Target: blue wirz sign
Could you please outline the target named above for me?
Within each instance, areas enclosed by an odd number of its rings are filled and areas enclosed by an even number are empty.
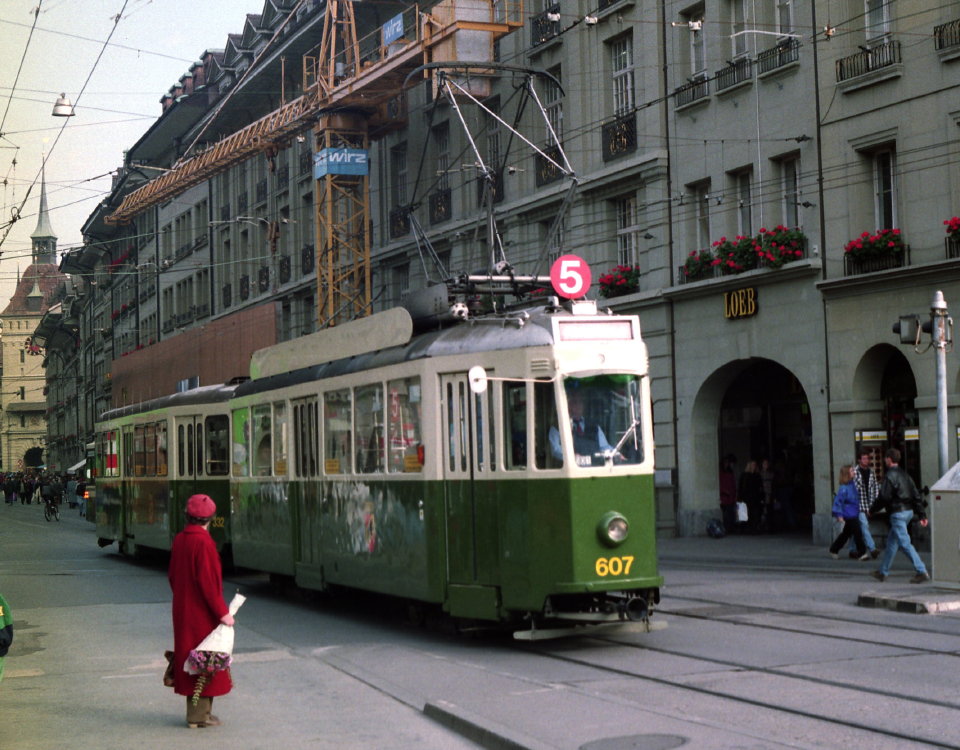
[[[361,149],[342,148],[325,148],[314,154],[314,178],[318,179],[330,174],[366,176],[369,172],[368,151]]]
[[[399,14],[389,20],[382,26],[383,46],[386,46],[403,36],[403,21],[402,14]]]

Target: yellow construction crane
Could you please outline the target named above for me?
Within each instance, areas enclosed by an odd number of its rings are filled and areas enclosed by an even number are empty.
[[[126,224],[146,209],[166,201],[261,152],[274,153],[287,145],[293,137],[312,129],[314,140],[315,209],[319,327],[325,327],[371,313],[369,186],[367,155],[372,132],[379,136],[400,123],[397,104],[408,75],[420,66],[438,61],[493,61],[493,41],[523,24],[523,0],[443,0],[426,11],[415,5],[389,20],[367,37],[358,38],[352,0],[327,0],[320,46],[303,57],[304,94],[189,159],[180,160],[172,169],[128,195],[106,221],[115,224]]]

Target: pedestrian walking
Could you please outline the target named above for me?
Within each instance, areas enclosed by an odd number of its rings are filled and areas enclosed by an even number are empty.
[[[884,581],[888,575],[897,550],[901,549],[914,567],[915,575],[910,579],[910,583],[920,583],[931,580],[925,566],[912,544],[906,528],[917,512],[921,525],[926,526],[927,521],[923,513],[923,501],[911,477],[899,467],[901,456],[899,449],[891,448],[886,452],[885,459],[886,470],[884,479],[880,487],[877,499],[869,511],[871,515],[885,510],[889,514],[890,528],[879,570],[874,571],[870,574],[879,581]]]
[[[830,555],[836,560],[839,556],[839,552],[851,536],[855,542],[859,560],[870,560],[870,555],[866,548],[859,520],[860,499],[853,478],[853,466],[844,464],[839,471],[839,488],[833,501],[832,514],[839,521],[843,521],[843,527],[840,533],[829,548]]]
[[[870,466],[871,452],[867,449],[861,449],[858,455],[858,462],[853,473],[853,478],[859,497],[859,506],[858,519],[866,548],[872,558],[877,559],[879,553],[869,527],[869,511],[879,492],[879,486],[874,473]],[[850,557],[860,557],[854,548],[854,541],[851,540]]]
[[[220,720],[211,713],[214,697],[227,694],[232,686],[229,669],[215,673],[203,686],[196,706],[192,699],[198,678],[184,671],[184,665],[190,653],[219,624],[233,625],[235,621],[223,599],[221,562],[215,544],[209,533],[209,525],[216,512],[216,505],[210,496],[199,494],[190,497],[186,504],[186,526],[174,539],[171,549],[168,576],[173,595],[172,609],[174,632],[174,647],[173,668],[175,693],[186,697],[186,721],[189,728],[201,728],[221,725]]]

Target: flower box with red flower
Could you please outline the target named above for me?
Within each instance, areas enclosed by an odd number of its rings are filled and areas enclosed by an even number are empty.
[[[680,269],[681,273],[681,282],[692,282],[712,277],[715,257],[713,253],[710,249],[691,250]]]
[[[756,268],[759,258],[760,243],[757,239],[741,235],[737,235],[733,240],[723,237],[713,243],[713,251],[715,255],[713,265],[718,267],[725,274],[733,274]]]
[[[844,261],[847,274],[858,274],[875,272],[903,266],[909,249],[903,240],[900,230],[896,228],[878,230],[874,233],[865,231],[858,237],[848,242],[844,247]]]
[[[960,257],[960,217],[954,216],[943,222],[946,228],[946,232],[945,245],[947,258],[956,258]]]
[[[761,265],[774,268],[778,268],[787,263],[804,258],[807,241],[806,235],[798,228],[790,228],[783,225],[777,225],[771,230],[761,228],[758,237],[760,242],[759,261]]]
[[[639,266],[618,265],[610,272],[600,277],[598,281],[600,288],[600,296],[607,298],[620,296],[639,291],[639,281],[641,270]]]

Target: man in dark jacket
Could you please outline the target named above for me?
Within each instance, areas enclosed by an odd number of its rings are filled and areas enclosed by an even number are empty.
[[[924,565],[910,540],[907,527],[912,519],[915,511],[919,513],[922,525],[926,526],[926,520],[923,516],[921,496],[910,476],[899,467],[901,455],[899,450],[892,448],[887,451],[885,456],[886,472],[877,498],[870,510],[871,515],[885,509],[889,515],[890,528],[879,570],[870,574],[879,581],[884,581],[888,575],[897,550],[901,548],[914,567],[915,575],[910,579],[910,583],[921,583],[931,580]]]

